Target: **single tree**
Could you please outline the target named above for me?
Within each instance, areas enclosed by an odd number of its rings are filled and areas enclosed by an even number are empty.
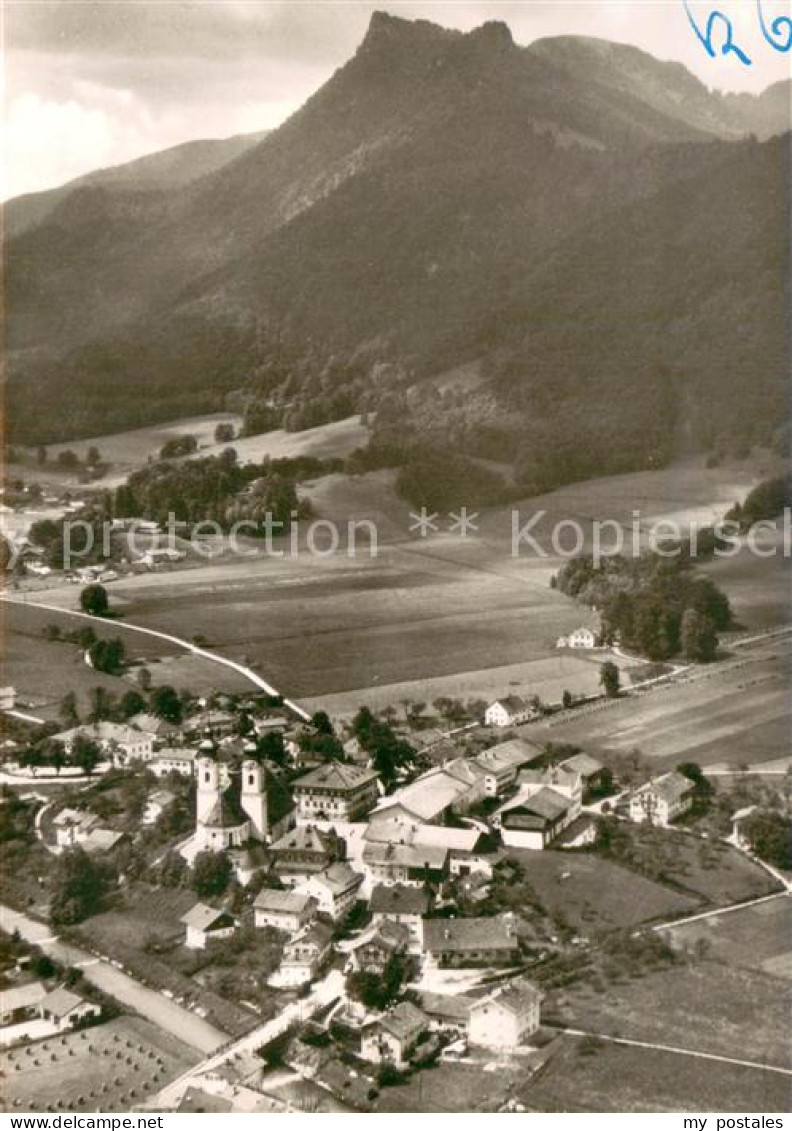
[[[146,708],[146,701],[139,691],[130,688],[122,697],[119,706],[120,713],[124,719],[128,719],[135,715],[144,712]]]
[[[600,667],[599,682],[605,693],[608,698],[614,698],[618,696],[620,691],[620,674],[618,666],[611,661],[606,661]]]
[[[90,777],[101,760],[101,753],[97,743],[84,734],[78,734],[73,742],[71,754],[73,763],[79,767],[84,774]]]
[[[68,729],[79,725],[80,720],[79,716],[77,695],[74,690],[70,690],[63,695],[59,708],[59,715],[64,724]]]
[[[82,610],[92,615],[101,617],[106,615],[109,610],[109,603],[106,589],[100,584],[94,583],[85,587],[80,594],[80,605]]]
[[[685,658],[689,663],[709,663],[715,659],[718,645],[718,637],[712,619],[693,608],[689,608],[684,613],[681,627],[682,647]]]
[[[215,896],[222,894],[228,886],[232,873],[232,867],[230,861],[225,853],[205,850],[198,853],[194,860],[192,874],[192,885],[199,897],[204,898]]]
[[[152,690],[150,696],[150,706],[153,713],[166,721],[178,724],[182,721],[183,709],[181,700],[176,690],[171,685],[162,685]]]

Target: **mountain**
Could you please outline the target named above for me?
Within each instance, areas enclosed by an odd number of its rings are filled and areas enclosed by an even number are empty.
[[[378,409],[378,444],[392,453],[426,438],[487,458],[508,458],[525,481],[560,474],[552,453],[572,443],[633,467],[667,458],[671,447],[766,438],[782,422],[788,350],[788,102],[773,88],[758,98],[712,94],[683,68],[622,45],[568,36],[517,47],[504,23],[489,23],[467,34],[379,13],[354,56],[286,123],[232,161],[176,187],[141,189],[139,184],[83,185],[7,245],[10,380],[7,401],[12,438],[22,443],[65,439],[218,408],[229,398],[247,408],[249,427],[307,427],[367,405]],[[477,362],[483,384],[473,397],[437,396],[431,377],[466,360]]]
[[[4,222],[6,238],[11,238],[43,223],[72,193],[88,187],[132,191],[171,190],[180,188],[220,168],[263,140],[269,130],[222,139],[194,140],[115,166],[91,172],[54,189],[22,195],[7,202],[4,207]]]

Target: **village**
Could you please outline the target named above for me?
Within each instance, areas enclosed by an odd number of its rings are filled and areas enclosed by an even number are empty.
[[[134,1046],[155,1065],[146,1087],[118,1093],[119,1102],[147,1110],[290,1110],[330,1099],[344,1110],[401,1110],[390,1101],[446,1071],[500,1069],[507,1084],[497,1110],[528,1110],[518,1082],[539,1079],[567,1037],[570,997],[613,980],[613,961],[647,978],[703,952],[697,939],[673,935],[673,923],[715,915],[724,907],[789,896],[790,878],[767,847],[781,791],[743,778],[717,790],[693,762],[654,772],[638,755],[608,764],[577,747],[533,740],[531,726],[541,708],[511,693],[484,706],[479,718],[455,727],[424,705],[381,718],[362,706],[352,720],[300,715],[278,697],[257,693],[208,697],[140,695],[128,717],[49,726],[43,738],[15,712],[13,688],[5,688],[4,837],[16,865],[3,882],[4,942],[1,1043],[9,1050],[11,1106],[26,1107],[23,1082],[52,1046],[77,1055],[128,1011],[91,974],[109,963],[134,985],[163,996],[201,1031],[192,1042],[206,1059],[178,1062],[142,1041]],[[595,635],[583,628],[558,646],[595,648]],[[290,1086],[273,1087],[273,1065],[287,1066]],[[295,1091],[294,1081],[314,1089],[310,1100]]]

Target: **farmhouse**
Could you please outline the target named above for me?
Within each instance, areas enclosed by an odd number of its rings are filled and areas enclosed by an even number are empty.
[[[423,951],[429,964],[443,967],[450,966],[494,966],[509,965],[519,959],[519,943],[509,924],[500,917],[481,917],[483,918],[423,919]]]
[[[396,922],[382,921],[350,947],[349,969],[362,970],[370,973],[381,974],[392,957],[406,954],[411,941],[409,929],[404,925]]]
[[[279,970],[281,984],[288,986],[300,986],[315,979],[331,955],[332,949],[332,929],[329,925],[316,920],[286,944]]]
[[[540,1010],[544,995],[526,979],[517,979],[495,990],[492,994],[473,1003],[469,1012],[468,1035],[471,1044],[492,1048],[513,1048],[523,1043],[527,1037],[537,1031],[540,1025]]]
[[[589,628],[584,626],[578,628],[566,636],[560,636],[556,643],[556,648],[567,648],[594,649],[597,645],[597,635]]]
[[[185,946],[192,949],[204,949],[209,941],[231,937],[236,929],[237,923],[233,916],[225,911],[221,911],[199,902],[181,918],[181,922],[186,926]]]
[[[80,736],[96,743],[102,753],[118,765],[133,760],[149,761],[153,754],[153,740],[152,736],[130,726],[104,720],[95,723],[82,725],[59,733],[53,736],[54,740],[62,743],[68,754],[72,753],[75,741]]]
[[[372,890],[369,907],[373,923],[378,926],[388,923],[398,925],[408,930],[411,949],[421,949],[423,918],[428,915],[432,901],[429,892],[424,888],[399,885],[378,885]]]
[[[575,819],[574,803],[568,797],[554,789],[542,787],[537,790],[530,787],[504,804],[493,816],[493,824],[500,829],[504,846],[538,850],[543,849]]]
[[[193,776],[198,752],[194,750],[177,748],[164,748],[153,755],[148,767],[154,774],[161,777],[173,773],[188,777]]]
[[[51,1021],[59,1032],[66,1031],[87,1020],[98,1018],[101,1014],[100,1006],[84,999],[63,987],[59,987],[46,995],[41,1001],[38,1008],[39,1015],[42,1019]]]
[[[360,887],[364,879],[347,864],[339,862],[331,865],[325,870],[309,877],[300,885],[300,890],[316,900],[319,911],[336,920],[343,918],[352,908],[357,901]]]
[[[331,762],[320,766],[295,781],[293,785],[297,806],[297,822],[314,822],[318,820],[334,820],[353,821],[367,813],[379,798],[379,776],[375,771],[361,767],[335,762]]]
[[[422,1034],[428,1027],[429,1019],[423,1012],[410,1002],[400,1002],[379,1019],[364,1027],[361,1038],[360,1054],[363,1059],[377,1063],[386,1062],[395,1066],[406,1065]]]
[[[584,752],[581,752],[570,757],[559,763],[560,768],[577,775],[582,779],[584,790],[590,790],[602,784],[603,776],[605,769],[604,765],[596,759]]]
[[[646,783],[633,792],[630,798],[630,819],[636,822],[647,822],[660,826],[665,826],[691,808],[694,787],[690,779],[677,771],[672,771]]]
[[[47,994],[47,990],[41,982],[34,982],[28,984],[10,988],[0,991],[0,1026],[6,1026],[24,1021],[36,1013],[40,1004]]]
[[[399,816],[414,820],[419,823],[439,823],[451,811],[463,811],[484,795],[484,774],[471,769],[462,759],[457,759],[452,763],[429,771],[382,801],[377,809],[377,814],[386,813],[390,816]]]
[[[467,872],[488,870],[489,865],[480,852],[483,836],[477,828],[454,828],[449,826],[421,824],[415,819],[400,815],[391,816],[392,810],[387,809],[374,814],[364,834],[365,842],[411,846],[416,849],[427,848],[447,849],[450,873],[463,875]]]
[[[270,849],[273,870],[285,884],[293,885],[315,873],[322,872],[335,862],[343,860],[346,855],[345,841],[332,829],[322,830],[312,825],[298,825],[273,843]]]
[[[289,890],[285,891],[264,888],[256,897],[254,903],[254,921],[257,928],[269,926],[293,934],[307,925],[315,916],[317,909],[316,900],[306,893]]]
[[[539,747],[523,739],[513,739],[498,744],[485,751],[474,760],[484,774],[484,788],[487,796],[498,796],[516,780],[518,770],[538,757],[541,752]]]
[[[486,708],[484,719],[486,726],[503,727],[515,725],[528,721],[535,713],[532,705],[519,696],[512,695],[496,700]]]
[[[440,887],[449,873],[449,854],[447,849],[441,846],[405,844],[375,841],[366,843],[362,855],[362,864],[369,879],[385,884],[412,884],[420,887],[428,883]]]
[[[180,733],[180,727],[151,713],[142,712],[132,716],[128,720],[128,725],[151,736],[155,741],[161,741],[172,739]]]

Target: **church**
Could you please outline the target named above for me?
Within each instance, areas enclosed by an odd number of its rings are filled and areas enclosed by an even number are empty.
[[[264,764],[251,758],[244,758],[239,765],[211,753],[202,753],[196,760],[197,794],[195,850],[222,851],[239,847],[252,840],[268,843],[283,836],[294,824],[293,803],[286,787]]]

